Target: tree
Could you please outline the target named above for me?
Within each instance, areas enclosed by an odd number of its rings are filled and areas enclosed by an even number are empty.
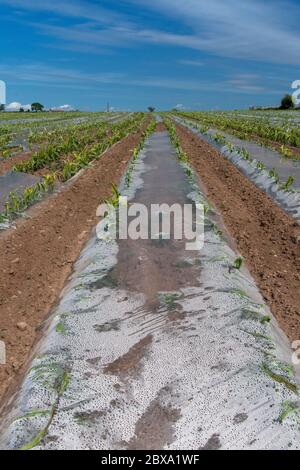
[[[148,111],[152,113],[155,111],[155,107],[150,107],[152,106],[148,107]]]
[[[19,112],[23,112],[22,113],[25,111],[23,107],[22,106],[19,110]]]
[[[32,111],[36,112],[40,112],[43,111],[44,107],[43,105],[37,102],[35,104],[34,102],[31,106]]]
[[[290,95],[288,94],[284,96],[281,102],[281,109],[291,109],[295,107],[293,99],[294,98]]]
[[[0,112],[6,111],[5,110],[5,105],[4,104],[0,104]]]

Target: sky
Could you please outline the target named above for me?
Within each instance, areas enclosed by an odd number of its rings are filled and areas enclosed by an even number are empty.
[[[24,105],[38,101],[48,107],[69,106],[88,111],[100,111],[105,109],[108,102],[113,110],[145,110],[149,105],[164,110],[176,107],[180,109],[240,109],[255,105],[266,106],[278,104],[284,94],[292,92],[290,83],[300,79],[300,0],[86,0],[0,0],[1,27],[0,32],[0,79],[6,82],[8,103],[15,101]]]

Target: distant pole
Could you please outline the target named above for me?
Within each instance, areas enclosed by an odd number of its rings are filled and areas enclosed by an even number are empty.
[[[110,110],[110,105],[111,104],[107,103],[107,111],[109,114]]]

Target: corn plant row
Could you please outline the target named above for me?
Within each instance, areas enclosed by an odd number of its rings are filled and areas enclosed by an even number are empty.
[[[236,115],[232,116],[225,113],[205,112],[177,112],[178,115],[201,122],[202,125],[209,127],[214,127],[223,131],[229,131],[240,138],[243,139],[257,140],[262,139],[267,143],[275,142],[281,144],[279,151],[287,158],[293,158],[295,157],[292,151],[288,147],[284,147],[287,145],[299,148],[300,146],[300,131],[299,127],[293,127],[288,124],[284,125],[284,124],[277,125],[273,123],[268,119],[250,119]]]
[[[100,158],[103,153],[112,146],[133,132],[136,132],[140,127],[145,118],[144,113],[139,113],[138,115],[130,118],[120,123],[116,124],[111,127],[111,135],[107,136],[103,138],[93,146],[87,146],[79,152],[73,155],[73,159],[66,162],[59,176],[62,181],[66,181],[72,177],[82,169],[89,165],[89,163],[96,159]]]
[[[179,138],[177,134],[176,128],[174,124],[169,117],[164,116],[164,123],[169,133],[170,138],[171,142],[175,148],[176,150],[177,156],[180,162],[187,163],[189,159],[188,158],[187,154],[182,150]]]
[[[264,171],[268,172],[268,176],[273,179],[276,184],[278,185],[278,189],[282,190],[286,192],[294,191],[292,187],[295,181],[294,177],[290,175],[285,182],[281,181],[280,183],[280,177],[277,170],[273,168],[269,171],[264,163],[256,159],[252,158],[248,150],[243,147],[237,146],[228,141],[225,135],[219,133],[211,134],[208,133],[208,128],[205,126],[200,126],[196,124],[193,124],[193,128],[197,130],[202,134],[207,136],[218,144],[221,145],[226,146],[228,150],[231,154],[237,152],[242,158],[250,163],[255,164],[257,170],[262,172]],[[190,125],[189,122],[184,120],[187,125]]]
[[[61,113],[53,117],[51,113],[47,113],[47,116],[43,116],[39,118],[40,115],[28,115],[28,119],[22,118],[17,119],[13,116],[8,116],[6,121],[14,121],[12,122],[7,122],[1,118],[0,123],[0,135],[4,133],[15,134],[25,129],[34,129],[43,127],[47,127],[53,124],[53,125],[60,124],[64,122],[72,121],[77,118],[90,118],[92,113],[71,113],[65,114]],[[103,113],[96,113],[91,116],[95,117],[105,114]]]
[[[85,127],[83,133],[78,132],[78,127],[72,128],[62,133],[55,143],[51,143],[37,151],[29,161],[18,164],[14,168],[15,171],[26,172],[31,173],[46,167],[54,162],[59,162],[63,156],[69,155],[75,152],[79,152],[75,155],[79,158],[83,151],[88,151],[88,146],[99,140],[103,140],[110,129],[113,135],[114,132],[133,123],[140,122],[142,114],[138,114],[123,123],[115,125],[111,125],[105,122],[97,123]]]
[[[12,120],[17,121],[24,121],[33,119],[37,119],[41,121],[45,120],[64,119],[68,119],[81,116],[89,113],[87,112],[75,111],[71,111],[66,113],[51,111],[53,112],[49,112],[45,111],[46,112],[40,112],[36,113],[34,112],[28,113],[12,112],[0,113],[0,124],[3,122]]]
[[[190,163],[188,155],[184,152],[181,146],[177,131],[173,121],[165,115],[163,119],[169,134],[170,140],[176,151],[178,160],[182,163],[186,174],[191,183],[196,185],[198,188],[198,183],[195,184],[195,176]],[[204,210],[205,219],[212,210],[212,207],[206,199],[199,193],[199,200],[203,206]],[[209,223],[211,228],[214,232],[218,236],[222,237],[222,232],[215,223]],[[236,266],[238,266],[238,262],[236,260]]]
[[[34,144],[39,144],[59,138],[60,138],[67,134],[68,132],[73,130],[78,132],[87,131],[93,127],[97,124],[104,123],[109,123],[108,118],[112,115],[109,113],[95,113],[89,115],[87,121],[74,123],[72,119],[64,122],[59,121],[54,124],[50,126],[48,125],[42,128],[39,128],[35,130],[31,130],[28,137],[28,141],[30,146]],[[83,119],[87,118],[84,115],[79,118]]]
[[[52,144],[52,142],[38,150],[29,161],[15,165],[14,170],[17,171],[31,173],[43,168],[48,165],[50,165],[54,162],[60,160],[60,158],[71,153],[79,150],[102,136],[109,128],[109,126],[105,124],[100,125],[96,125],[93,129],[89,129],[89,132],[79,133],[77,129],[69,129],[68,132],[63,133],[59,136],[57,135]]]
[[[239,111],[224,111],[224,114],[231,117],[238,118],[243,118],[255,120],[261,120],[268,121],[272,124],[280,124],[285,127],[295,127],[299,126],[300,116],[299,110],[281,111],[283,110],[278,111],[262,110],[261,111],[255,110],[250,110],[246,111],[243,110]]]
[[[112,145],[139,128],[144,119],[142,113],[141,114],[115,126],[115,132],[109,137],[102,142],[95,145],[92,149],[88,149],[88,153],[76,155],[74,161],[67,163],[63,169],[61,179],[66,181],[76,174],[79,170],[87,166],[93,160],[100,157],[103,152]],[[53,190],[58,177],[57,171],[45,176],[41,182],[27,188],[22,192],[18,191],[14,191],[9,194],[9,199],[5,205],[5,211],[0,214],[0,224],[4,224],[8,223],[15,217],[19,215],[44,196],[43,195]],[[142,134],[144,139],[145,133]]]
[[[30,148],[34,144],[39,144],[52,141],[54,140],[61,139],[66,136],[71,132],[76,132],[81,133],[84,131],[91,131],[98,125],[107,125],[111,124],[108,117],[112,116],[108,113],[95,113],[95,115],[89,116],[88,121],[76,123],[71,122],[64,122],[64,128],[60,122],[54,126],[41,128],[35,131],[31,131],[28,137],[28,141]]]
[[[132,180],[132,175],[136,161],[137,160],[140,153],[144,148],[146,140],[155,130],[157,125],[156,121],[151,121],[145,131],[143,131],[141,139],[139,143],[135,148],[133,151],[133,157],[131,163],[130,163],[125,175],[125,185],[127,189],[130,185]]]
[[[0,213],[0,224],[9,222],[13,218],[19,215],[27,209],[37,201],[41,199],[44,194],[54,190],[56,179],[56,174],[51,174],[44,177],[42,181],[34,185],[27,188],[22,192],[18,191],[14,191],[9,194],[9,199],[5,205],[5,211],[2,213]]]
[[[6,147],[15,137],[25,132],[28,134],[28,143],[30,147],[34,144],[38,143],[49,142],[60,138],[66,134],[68,127],[72,129],[78,129],[78,131],[88,130],[90,126],[94,123],[102,121],[107,118],[107,113],[71,113],[67,115],[61,115],[60,117],[42,118],[35,122],[28,122],[28,120],[19,118],[17,123],[2,124],[2,120],[0,120],[0,156],[4,158],[11,156],[12,150]],[[83,123],[81,122],[74,124],[73,120],[77,118],[80,119],[88,119],[88,122]]]

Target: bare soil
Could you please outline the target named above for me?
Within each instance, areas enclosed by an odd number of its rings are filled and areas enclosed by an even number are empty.
[[[0,175],[2,175],[12,170],[12,169],[15,165],[29,161],[32,157],[33,153],[30,151],[28,152],[24,152],[0,161]]]
[[[153,339],[151,335],[147,335],[137,343],[125,354],[106,366],[103,373],[117,375],[122,379],[128,378],[128,376],[134,376],[141,367],[141,362],[145,355],[148,347],[151,343]]]
[[[275,316],[280,326],[291,340],[300,340],[300,224],[291,218],[268,196],[260,190],[251,182],[231,163],[210,145],[182,126],[176,125],[182,148],[186,152],[204,187],[207,197],[215,206],[222,217],[225,225],[236,243],[238,249],[245,259],[249,269],[272,312]]]
[[[181,417],[181,410],[176,408],[166,407],[162,406],[156,398],[151,403],[145,412],[136,423],[134,437],[129,442],[126,447],[129,450],[148,450],[163,449],[166,445],[170,445],[176,438],[176,436],[173,428],[176,423]]]
[[[133,150],[140,140],[142,131],[149,123],[145,123],[142,130],[128,136],[105,153],[89,168],[82,172],[80,176],[69,182],[63,189],[27,211],[29,218],[17,220],[16,228],[0,233],[0,339],[5,341],[7,352],[7,364],[0,366],[0,397],[1,399],[24,369],[32,347],[40,332],[49,313],[56,302],[63,287],[72,270],[73,265],[90,235],[91,230],[97,222],[96,211],[99,204],[111,196],[111,183],[118,183],[132,155]]]
[[[255,142],[262,145],[266,146],[278,152],[280,152],[282,145],[286,148],[290,150],[292,153],[292,159],[300,160],[300,151],[299,147],[295,147],[291,145],[287,144],[283,144],[269,139],[264,138],[256,134],[253,134],[249,133],[245,138],[246,140]],[[239,132],[234,132],[234,130],[232,129],[227,129],[223,131],[229,134],[234,135],[239,138],[243,139],[243,137],[241,137]],[[194,121],[199,124],[199,121],[195,119],[191,118],[192,121]]]
[[[165,127],[164,123],[160,122],[158,122],[156,128],[156,132],[164,132],[166,131],[166,127]]]

